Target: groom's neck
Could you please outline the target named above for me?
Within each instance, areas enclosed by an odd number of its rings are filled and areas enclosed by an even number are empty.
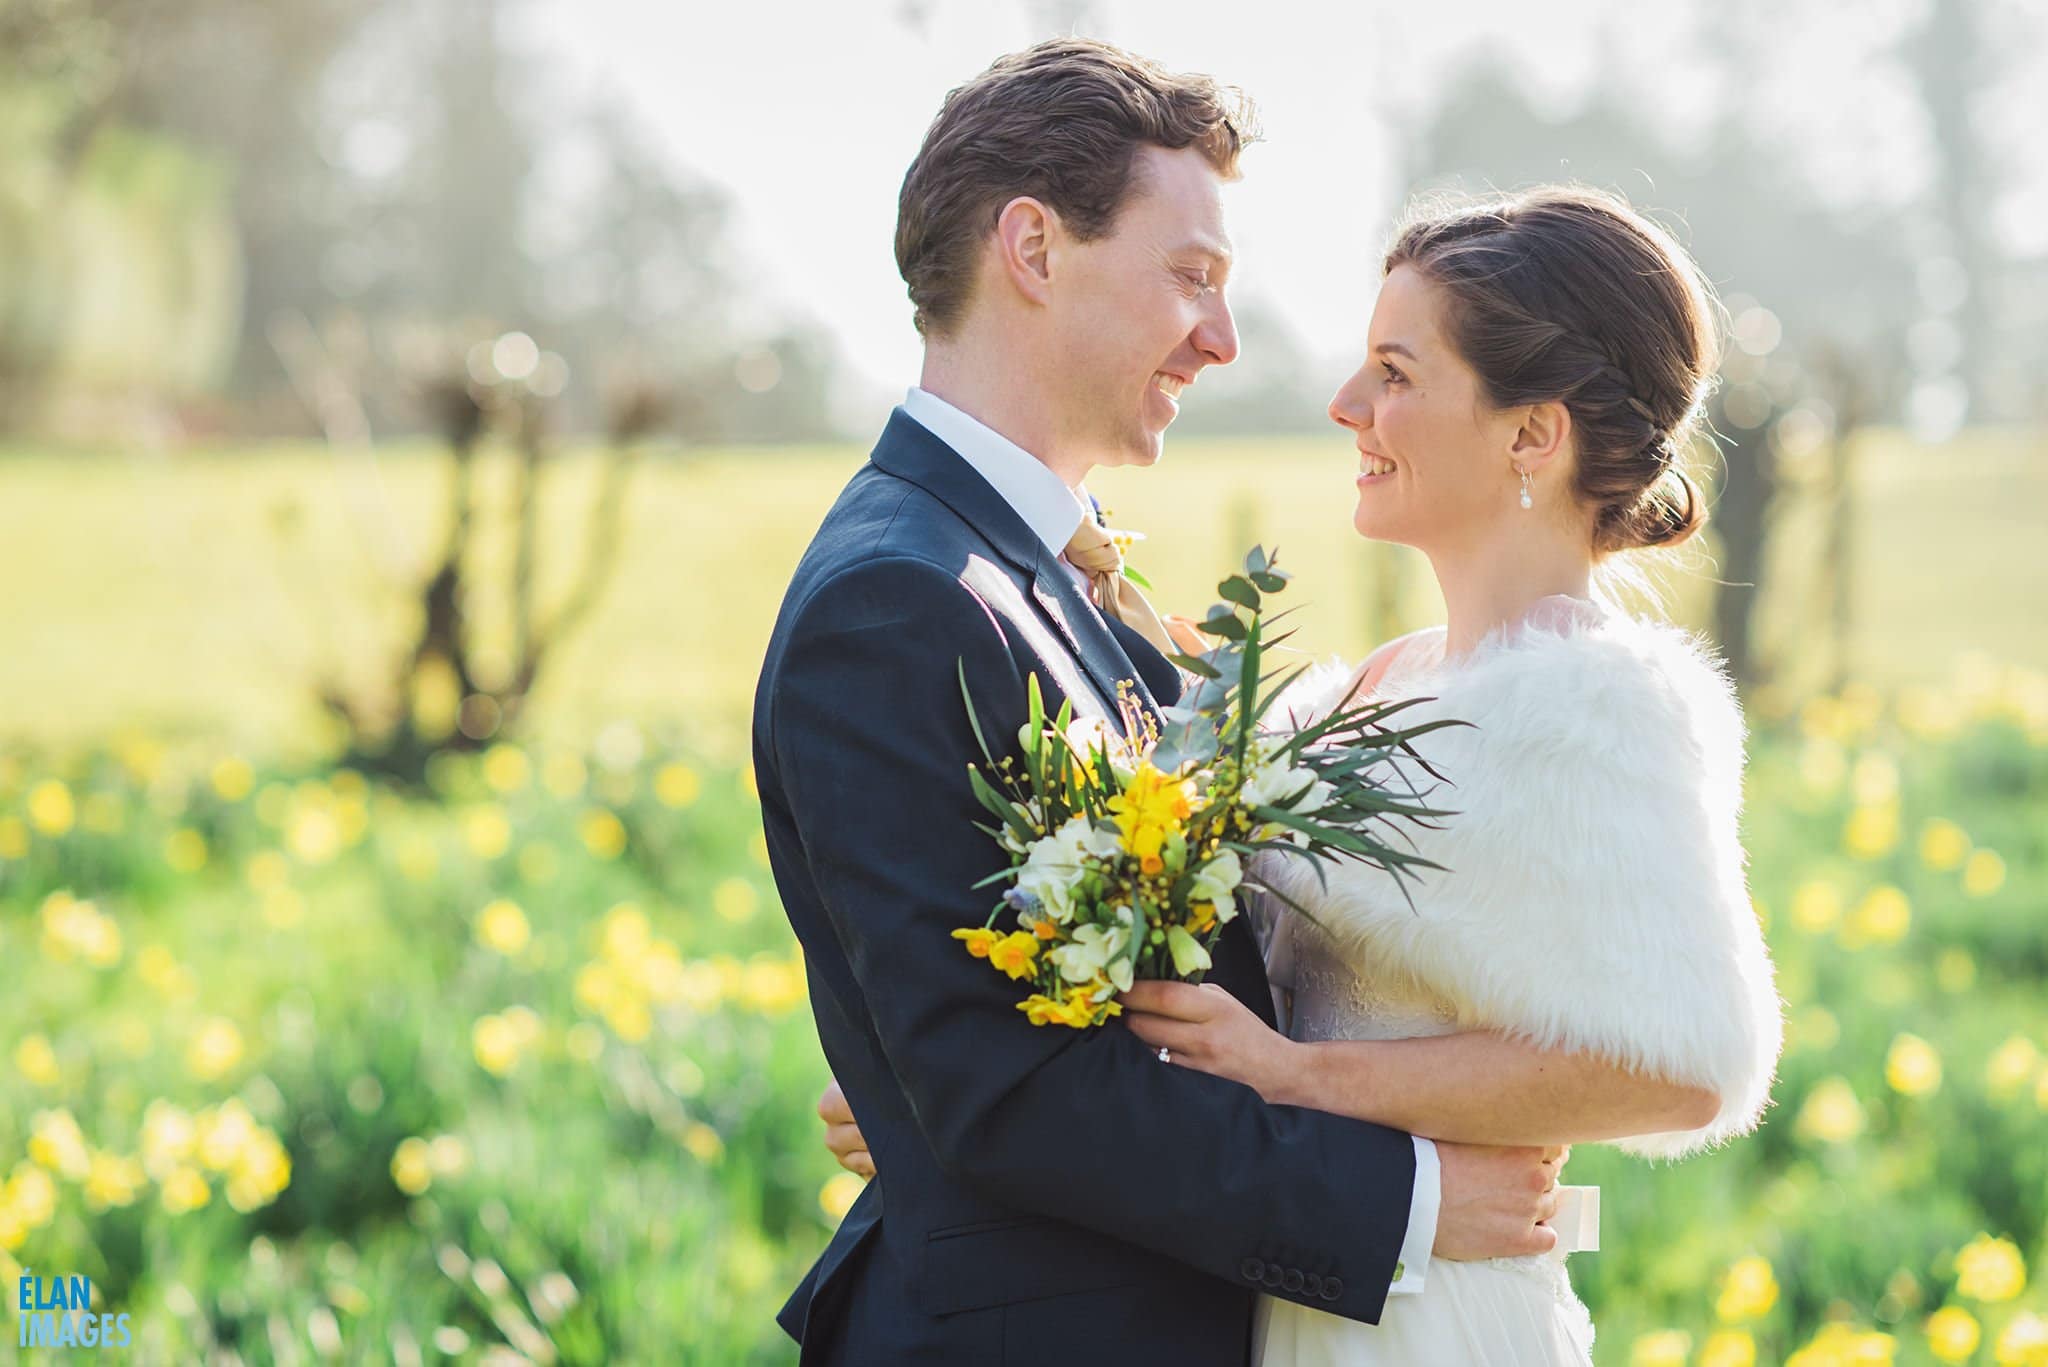
[[[1042,462],[1071,489],[1081,485],[1096,462],[1062,437],[1059,400],[1027,359],[968,339],[927,342],[919,386],[983,424]]]

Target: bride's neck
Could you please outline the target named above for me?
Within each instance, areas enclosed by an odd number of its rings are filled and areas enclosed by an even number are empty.
[[[1540,601],[1554,596],[1591,599],[1593,561],[1589,550],[1570,532],[1531,529],[1529,534],[1486,537],[1469,547],[1429,554],[1447,606],[1446,657],[1455,658],[1469,652],[1490,633],[1525,619]]]

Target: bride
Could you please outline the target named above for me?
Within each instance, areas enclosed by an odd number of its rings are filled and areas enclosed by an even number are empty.
[[[1574,189],[1533,193],[1426,217],[1408,225],[1386,257],[1366,363],[1336,394],[1330,416],[1355,435],[1359,464],[1354,524],[1362,536],[1416,546],[1432,561],[1446,604],[1447,624],[1383,646],[1354,674],[1305,682],[1291,702],[1299,715],[1333,707],[1347,696],[1422,697],[1404,725],[1444,716],[1472,724],[1431,733],[1416,744],[1448,785],[1436,804],[1456,810],[1439,828],[1415,833],[1418,851],[1444,868],[1402,888],[1367,866],[1269,859],[1254,874],[1278,894],[1259,913],[1269,922],[1268,967],[1277,989],[1292,989],[1291,1034],[1277,1034],[1221,988],[1137,983],[1123,996],[1129,1026],[1172,1064],[1220,1075],[1257,1089],[1265,1099],[1359,1117],[1443,1142],[1559,1147],[1594,1140],[1647,1156],[1680,1157],[1754,1127],[1765,1103],[1781,1039],[1772,969],[1744,884],[1740,709],[1719,667],[1686,634],[1617,609],[1601,590],[1622,556],[1677,543],[1697,530],[1703,497],[1679,467],[1715,363],[1709,296],[1695,266],[1664,233],[1614,198]],[[1391,1299],[1378,1326],[1268,1299],[1258,1322],[1262,1367],[1589,1362],[1593,1329],[1558,1252],[1482,1262],[1428,1261],[1420,1293]],[[1667,1101],[1674,1085],[1699,1098],[1677,1129]],[[851,1125],[829,1136],[844,1162],[860,1145]],[[1437,780],[1412,761],[1405,777],[1426,789]]]

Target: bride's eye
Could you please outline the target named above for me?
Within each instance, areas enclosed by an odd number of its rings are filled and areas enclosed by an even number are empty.
[[[1406,377],[1390,362],[1382,362],[1383,370],[1387,383],[1392,384],[1405,383]]]

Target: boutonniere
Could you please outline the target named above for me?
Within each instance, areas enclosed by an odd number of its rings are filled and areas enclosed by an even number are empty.
[[[1109,520],[1114,512],[1090,497],[1096,525],[1108,532],[1121,560],[1120,572],[1122,576],[1147,592],[1153,591],[1153,586],[1145,576],[1131,565],[1130,556],[1133,545],[1147,538],[1143,532],[1112,527]]]

